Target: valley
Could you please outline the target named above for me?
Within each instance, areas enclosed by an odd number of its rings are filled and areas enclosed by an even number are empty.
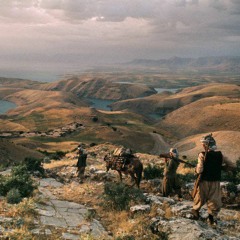
[[[156,141],[156,137],[152,137],[152,133],[159,134],[169,146],[176,145],[185,138],[193,138],[197,135],[212,132],[239,133],[239,105],[240,87],[237,83],[238,75],[228,77],[223,74],[202,74],[166,73],[145,72],[141,74],[133,72],[129,73],[125,72],[94,72],[76,76],[67,76],[63,79],[52,83],[47,83],[25,80],[0,78],[0,96],[1,100],[13,102],[17,106],[0,115],[1,135],[3,139],[9,137],[20,144],[27,141],[34,142],[35,150],[44,142],[84,142],[88,144],[110,142],[123,145],[129,147],[138,152],[151,152],[159,143],[162,147],[161,141]],[[66,127],[74,123],[82,125],[81,130],[71,131]],[[188,149],[190,155],[193,159],[195,155],[190,153],[192,149]],[[65,134],[59,129],[67,129]],[[239,143],[235,140],[237,149]],[[238,160],[239,154],[233,161]]]
[[[168,152],[171,147],[177,147],[181,157],[195,165],[198,153],[202,151],[202,146],[199,140],[205,134],[212,133],[219,148],[235,168],[240,158],[240,82],[238,74],[230,77],[213,74],[208,75],[175,73],[138,72],[134,73],[121,72],[95,72],[76,76],[69,76],[52,83],[45,83],[27,80],[0,78],[0,100],[14,103],[13,107],[0,114],[0,165],[3,175],[8,173],[13,166],[22,162],[28,157],[32,159],[42,159],[45,175],[40,177],[36,172],[34,178],[38,183],[38,187],[31,198],[23,201],[18,205],[29,203],[24,209],[35,213],[29,225],[26,218],[30,218],[29,214],[21,215],[26,228],[19,233],[18,227],[9,226],[2,230],[3,234],[15,234],[15,230],[20,239],[30,235],[29,239],[78,239],[83,236],[92,239],[163,239],[189,236],[189,239],[194,239],[195,235],[201,235],[205,239],[217,237],[238,238],[239,218],[239,184],[235,186],[235,193],[227,188],[229,179],[225,177],[221,183],[224,205],[220,213],[219,227],[214,229],[206,223],[207,213],[205,207],[201,212],[201,221],[192,220],[191,212],[192,202],[189,194],[193,186],[194,170],[181,164],[177,172],[181,177],[183,196],[181,201],[174,196],[170,198],[160,197],[162,177],[148,179],[144,171],[140,190],[148,198],[135,207],[131,201],[131,208],[118,211],[103,201],[108,183],[118,188],[119,177],[115,171],[106,172],[104,156],[113,152],[116,147],[123,146],[131,149],[143,164],[145,170],[149,168],[163,170],[164,159],[159,158],[159,154]],[[77,148],[81,142],[88,152],[87,164],[84,181],[80,183],[76,174]],[[0,205],[1,224],[5,226],[7,221],[16,222],[17,210],[11,211],[4,201]],[[129,186],[130,178],[124,176],[125,189],[138,190]],[[179,225],[179,220],[190,227],[182,229]],[[7,209],[9,218],[5,218]],[[163,224],[167,228],[160,229]],[[193,233],[189,228],[195,228]],[[106,236],[101,238],[100,234]]]

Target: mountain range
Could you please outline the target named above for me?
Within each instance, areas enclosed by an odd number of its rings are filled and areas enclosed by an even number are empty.
[[[135,67],[147,67],[162,68],[166,70],[175,70],[173,71],[179,70],[192,71],[190,70],[201,71],[208,71],[212,72],[217,71],[230,72],[228,71],[235,72],[239,72],[240,68],[240,58],[239,56],[233,57],[225,56],[221,56],[223,57],[208,57],[192,58],[188,58],[174,57],[167,59],[154,60],[150,59],[136,59],[132,61],[128,62],[124,64],[123,65]]]

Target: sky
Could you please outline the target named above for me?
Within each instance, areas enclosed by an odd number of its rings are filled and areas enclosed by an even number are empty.
[[[183,57],[224,56],[240,56],[240,0],[20,0],[0,0],[0,76],[22,77],[39,80],[50,78],[57,75],[76,72],[95,66],[100,66],[126,62],[136,59],[157,59],[170,58],[174,56]]]

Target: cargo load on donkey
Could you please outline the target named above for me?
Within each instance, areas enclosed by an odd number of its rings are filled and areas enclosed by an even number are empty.
[[[119,148],[116,148],[112,154],[109,154],[105,155],[104,160],[106,164],[106,170],[109,171],[109,169],[116,170],[119,174],[120,179],[122,182],[122,172],[125,174],[129,174],[134,182],[133,186],[134,185],[136,184],[139,189],[141,179],[142,177],[143,166],[141,162],[138,157],[137,157],[132,153],[131,149],[127,149],[123,147]]]
[[[123,170],[127,164],[129,164],[134,156],[131,149],[122,147],[120,147],[115,149],[112,155],[112,169],[117,170]]]

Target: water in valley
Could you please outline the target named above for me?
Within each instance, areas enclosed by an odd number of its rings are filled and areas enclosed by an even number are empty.
[[[0,100],[0,114],[4,114],[9,110],[15,108],[17,105],[14,103],[8,101]]]
[[[111,111],[111,109],[109,105],[114,102],[116,101],[112,100],[104,100],[100,99],[88,98],[89,103],[90,101],[90,106],[100,110]]]

